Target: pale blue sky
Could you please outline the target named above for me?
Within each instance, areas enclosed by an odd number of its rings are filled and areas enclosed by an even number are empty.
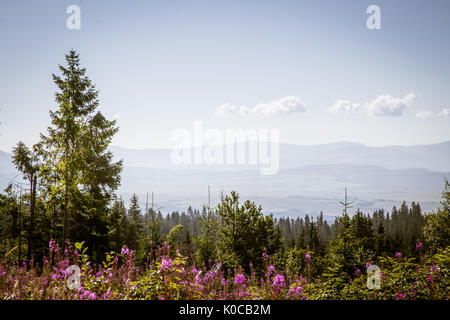
[[[345,140],[373,145],[406,145],[436,143],[450,139],[450,118],[437,115],[450,106],[450,1],[312,1],[250,1],[246,0],[212,1],[114,1],[74,0],[33,1],[1,0],[0,6],[0,150],[9,151],[19,139],[28,144],[34,144],[49,124],[48,109],[55,109],[54,95],[56,88],[51,79],[51,73],[58,73],[57,65],[65,62],[64,54],[74,47],[81,55],[81,61],[91,79],[100,91],[100,110],[111,119],[118,114],[119,132],[113,141],[113,145],[134,148],[171,146],[171,133],[178,128],[192,129],[193,120],[203,120],[205,128],[279,128],[282,142],[297,144],[319,144]],[[417,98],[398,116],[370,116],[363,112],[334,114],[327,111],[339,98],[363,105],[383,94],[402,99],[412,90]],[[306,112],[251,118],[215,115],[216,108],[225,103],[251,107],[287,96],[299,97],[306,106]],[[66,9],[71,3],[81,7],[81,30],[67,30],[66,25]],[[366,9],[372,3],[381,7],[381,30],[369,30],[366,26]],[[429,118],[417,118],[416,113],[429,110],[432,114]]]

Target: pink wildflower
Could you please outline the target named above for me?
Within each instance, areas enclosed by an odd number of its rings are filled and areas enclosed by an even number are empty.
[[[234,285],[236,286],[244,284],[245,280],[245,278],[243,274],[237,274],[234,281]]]
[[[283,275],[279,274],[278,273],[275,277],[272,285],[278,289],[287,287],[286,286],[285,283],[285,279]]]

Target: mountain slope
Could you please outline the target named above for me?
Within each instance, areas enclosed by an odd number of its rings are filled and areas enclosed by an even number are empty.
[[[309,165],[347,164],[377,166],[389,169],[399,169],[422,168],[434,171],[450,171],[450,141],[441,143],[419,146],[395,146],[373,147],[355,143],[343,142],[319,145],[307,146],[280,144],[280,168],[292,168]],[[116,159],[124,159],[125,166],[134,167],[166,168],[216,170],[243,169],[257,168],[253,165],[176,165],[171,162],[171,149],[154,149],[134,150],[117,147],[111,147]]]

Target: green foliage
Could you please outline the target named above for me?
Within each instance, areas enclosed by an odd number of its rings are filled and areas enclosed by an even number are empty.
[[[180,244],[180,236],[182,233],[184,226],[180,224],[174,226],[169,232],[166,237],[166,241],[170,246],[172,250],[173,250],[175,246]]]
[[[334,267],[339,267],[339,271],[349,277],[353,274],[355,269],[362,269],[367,261],[372,261],[375,257],[374,250],[374,236],[370,226],[370,222],[369,218],[364,216],[358,211],[351,219],[346,213],[338,219],[339,225],[337,238],[331,241],[329,249],[329,258]]]
[[[181,299],[186,299],[188,295],[193,293],[195,297],[200,297],[201,293],[199,289],[196,294],[195,289],[200,287],[194,285],[187,285],[187,283],[181,283],[181,278],[183,275],[187,262],[187,258],[177,254],[174,259],[170,259],[170,267],[164,268],[162,261],[157,261],[154,267],[141,276],[138,281],[131,282],[132,288],[128,298],[137,299],[154,300],[163,296],[166,299],[176,300]]]
[[[21,140],[14,149],[13,147],[13,162],[17,169],[23,174],[23,178],[29,181],[29,206],[30,216],[27,230],[28,246],[27,254],[28,260],[30,260],[33,252],[33,247],[35,244],[35,217],[36,197],[37,177],[40,167],[40,160],[38,152],[38,145],[34,146],[32,152]]]
[[[116,252],[120,252],[122,246],[128,243],[127,238],[129,235],[129,225],[127,217],[127,212],[123,200],[119,199],[114,201],[110,212],[108,221],[109,229],[110,248]]]
[[[156,249],[157,246],[162,244],[163,240],[161,236],[161,227],[162,223],[161,219],[157,216],[157,213],[152,207],[148,212],[145,217],[146,230],[146,236],[148,237],[147,242],[148,243],[149,243],[152,248]]]
[[[135,193],[133,194],[130,200],[130,206],[128,210],[127,221],[127,225],[126,238],[124,243],[130,248],[136,250],[139,248],[139,243],[144,233],[144,219],[141,213],[140,205],[139,204],[139,200]]]
[[[226,196],[218,207],[218,213],[220,221],[220,226],[218,247],[220,251],[220,258],[227,267],[237,267],[242,266],[247,272],[251,261],[258,272],[262,270],[262,259],[261,254],[265,248],[269,254],[274,253],[281,248],[282,242],[280,233],[275,226],[271,216],[265,216],[261,213],[262,208],[256,206],[254,202],[247,201],[242,205],[239,204],[239,196],[236,192],[232,192],[230,196]]]
[[[287,249],[286,256],[286,269],[292,274],[304,274],[306,265],[305,261],[305,257],[306,251],[301,248],[295,247],[288,250]]]
[[[445,180],[445,186],[442,195],[443,200],[441,202],[443,208],[438,208],[436,213],[432,212],[425,215],[426,225],[424,229],[424,234],[426,243],[434,253],[439,248],[443,248],[450,245],[450,186],[448,180]]]
[[[218,227],[218,220],[216,215],[210,211],[210,208],[205,208],[204,212],[200,220],[201,225],[200,228],[201,232],[200,236],[195,239],[195,243],[197,247],[197,261],[199,265],[210,260],[210,259],[214,261],[216,258],[216,242]]]

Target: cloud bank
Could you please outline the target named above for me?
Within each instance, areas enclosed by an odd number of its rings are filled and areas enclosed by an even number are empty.
[[[432,117],[434,116],[433,112],[429,111],[421,111],[416,114],[416,117],[424,119],[427,118]],[[450,108],[443,108],[441,112],[436,115],[439,117],[450,117]]]
[[[328,109],[329,112],[332,113],[349,112],[354,113],[358,113],[361,111],[360,104],[353,104],[349,101],[347,100],[338,99],[333,106]]]
[[[384,94],[380,95],[370,102],[366,102],[362,107],[360,103],[353,103],[347,100],[340,99],[336,101],[334,105],[327,109],[331,113],[339,113],[343,112],[350,113],[359,113],[363,112],[370,116],[398,116],[402,115],[407,107],[411,106],[416,98],[415,92],[411,92],[406,95],[402,98],[393,97],[388,94]]]
[[[220,116],[227,115],[233,115],[245,117],[258,116],[285,115],[306,111],[306,106],[299,97],[291,96],[287,96],[267,103],[260,103],[252,107],[244,106],[238,106],[227,103],[220,106],[216,109],[216,114]]]
[[[437,115],[440,117],[450,117],[450,108],[445,108]]]
[[[416,113],[416,117],[419,118],[423,119],[428,118],[433,116],[433,113],[430,111],[421,111]]]

